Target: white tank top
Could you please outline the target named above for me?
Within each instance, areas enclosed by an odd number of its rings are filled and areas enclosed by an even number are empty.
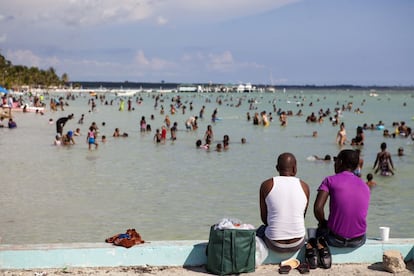
[[[305,231],[304,212],[306,207],[307,199],[300,182],[299,178],[284,176],[277,176],[273,178],[273,187],[265,199],[267,205],[268,213],[267,217],[268,227],[266,227],[265,234],[270,240],[284,240],[302,237],[305,235]]]

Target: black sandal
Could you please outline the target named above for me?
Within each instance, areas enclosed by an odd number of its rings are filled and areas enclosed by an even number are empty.
[[[312,239],[309,239],[305,246],[305,256],[306,262],[309,266],[310,269],[316,269],[318,266],[318,255],[317,240],[314,238],[310,238]]]
[[[319,257],[319,264],[322,268],[327,269],[328,269],[331,267],[332,263],[332,259],[331,255],[330,250],[326,241],[324,237],[319,237],[317,241],[317,245]]]
[[[300,273],[301,274],[306,274],[310,272],[309,268],[309,264],[307,263],[301,263],[297,268],[297,269]]]

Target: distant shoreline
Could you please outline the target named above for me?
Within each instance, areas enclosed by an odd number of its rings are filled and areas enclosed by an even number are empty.
[[[69,83],[73,85],[81,85],[85,89],[92,89],[101,87],[108,88],[119,88],[121,87],[125,89],[144,88],[149,88],[158,89],[161,87],[164,89],[175,89],[180,85],[185,84],[197,86],[199,85],[204,87],[215,86],[226,86],[231,85],[236,86],[239,84],[213,83],[187,83],[165,82],[131,82],[127,81],[123,82],[97,81],[74,81]],[[284,89],[315,90],[315,89],[322,90],[374,90],[378,91],[385,90],[390,90],[390,89],[399,91],[414,90],[414,86],[397,86],[399,85],[391,86],[369,85],[365,86],[357,85],[350,85],[346,84],[342,85],[282,85],[260,84],[251,84],[258,88],[265,88],[272,87],[279,91]]]
[[[381,86],[371,85],[367,86],[351,85],[343,84],[345,85],[272,85],[245,83],[236,84],[226,83],[228,84],[218,83],[191,83],[159,82],[131,82],[127,81],[123,82],[99,81],[75,81],[66,83],[62,86],[56,86],[47,88],[38,86],[32,86],[22,85],[19,89],[14,91],[23,93],[28,91],[43,92],[60,92],[64,93],[69,92],[110,92],[126,94],[132,93],[133,89],[135,93],[142,92],[159,92],[164,93],[168,92],[183,93],[208,93],[212,92],[225,93],[250,93],[255,92],[264,93],[286,92],[290,90],[311,91],[319,90],[322,91],[341,91],[345,92],[350,91],[363,91],[372,93],[389,91],[404,92],[409,92],[414,91],[414,86]]]

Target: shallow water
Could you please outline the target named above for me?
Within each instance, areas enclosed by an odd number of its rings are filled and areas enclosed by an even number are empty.
[[[298,175],[311,186],[311,199],[306,221],[307,228],[317,225],[312,210],[317,188],[324,177],[333,173],[333,163],[310,161],[308,157],[314,155],[337,154],[340,149],[334,142],[339,127],[331,125],[328,118],[321,124],[305,124],[306,116],[321,109],[333,108],[353,101],[353,109],[360,107],[365,113],[344,112],[342,119],[345,123],[349,140],[354,137],[357,125],[376,123],[381,119],[392,133],[392,121],[405,121],[409,126],[413,125],[414,92],[387,91],[378,93],[378,97],[369,97],[369,91],[311,91],[305,90],[271,94],[181,94],[182,100],[187,103],[193,102],[194,110],[187,109],[185,115],[180,111],[170,116],[172,122],[177,121],[179,128],[177,141],[164,144],[153,144],[154,129],[162,127],[164,116],[154,106],[152,94],[142,94],[143,104],[133,103],[134,111],[118,111],[118,98],[111,94],[106,95],[108,100],[114,99],[114,105],[99,104],[96,112],[88,112],[88,94],[82,94],[69,102],[64,111],[48,112],[44,115],[15,113],[18,129],[0,129],[0,148],[3,153],[0,158],[2,176],[0,199],[0,235],[3,243],[97,242],[129,228],[136,228],[146,240],[195,239],[207,239],[210,225],[225,217],[236,218],[256,226],[260,225],[258,190],[262,181],[276,174],[275,161],[279,154],[286,151],[294,153],[298,161]],[[396,175],[392,177],[374,176],[378,186],[373,189],[368,219],[368,237],[379,237],[378,226],[391,226],[390,237],[414,237],[414,218],[412,210],[414,165],[413,140],[404,138],[382,138],[382,131],[366,130],[366,144],[361,149],[365,164],[362,171],[363,177],[370,172],[381,142],[386,141],[396,167]],[[302,108],[304,116],[290,116],[287,127],[281,127],[276,114],[270,127],[254,126],[246,120],[246,112],[254,113],[246,101],[252,98],[256,100],[257,111],[273,112],[272,101],[279,108],[296,112]],[[75,137],[76,145],[68,147],[52,147],[56,124],[48,124],[49,118],[57,119],[74,112],[75,118],[66,124],[65,131],[81,127],[82,136]],[[195,140],[202,139],[208,123],[213,125],[216,143],[227,133],[230,137],[230,150],[222,152],[195,150]],[[98,123],[100,134],[108,136],[108,141],[90,152],[85,141],[88,127],[94,121]],[[206,106],[205,118],[200,120],[198,131],[185,131],[184,122],[191,115],[197,115],[202,105]],[[139,132],[140,117],[145,115],[153,131],[143,134]],[[163,104],[167,115],[172,98],[175,94],[165,94]],[[217,106],[221,120],[212,124],[209,117]],[[112,138],[115,127],[130,135],[126,138]],[[405,157],[395,156],[400,145],[405,148]],[[76,124],[83,112],[86,120],[83,125]],[[311,138],[312,131],[318,131],[319,137]],[[216,104],[217,96],[222,98],[223,105]],[[244,101],[240,107],[235,107],[240,97]],[[240,144],[241,137],[247,138],[247,144]],[[155,114],[155,120],[150,120],[150,114]],[[296,102],[304,103],[299,108]]]

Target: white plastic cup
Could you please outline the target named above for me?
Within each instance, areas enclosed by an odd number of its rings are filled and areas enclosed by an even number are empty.
[[[389,240],[390,228],[388,227],[386,227],[382,226],[384,227],[379,227],[380,231],[381,239],[381,241],[387,241]]]
[[[317,228],[307,228],[307,235],[308,239],[312,238],[316,238],[316,234]]]

